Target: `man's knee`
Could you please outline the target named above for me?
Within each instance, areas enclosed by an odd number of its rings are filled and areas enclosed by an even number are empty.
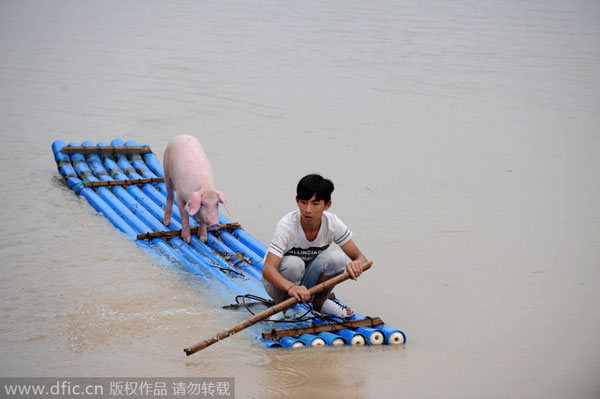
[[[300,284],[305,272],[305,265],[304,261],[300,258],[295,256],[284,256],[281,261],[279,268],[281,275],[289,281],[295,284]]]
[[[323,253],[315,260],[324,275],[330,276],[338,274],[344,271],[346,266],[347,260],[344,254],[339,251],[331,250]]]
[[[346,258],[343,253],[333,250],[331,251],[327,251],[322,253],[313,260],[309,265],[302,282],[307,288],[310,288],[322,281],[322,276],[331,277],[341,273],[345,270],[346,263]]]
[[[296,285],[300,285],[305,271],[305,265],[303,260],[294,256],[284,256],[282,259],[278,269],[281,275],[289,281]],[[271,298],[278,300],[282,298],[278,298],[283,294],[278,289],[263,277],[262,281],[264,288]]]

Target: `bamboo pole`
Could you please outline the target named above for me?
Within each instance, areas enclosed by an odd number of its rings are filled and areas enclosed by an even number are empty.
[[[214,336],[201,342],[184,349],[187,357],[215,343],[239,332],[265,319],[274,314],[284,310],[294,305],[298,302],[294,297],[288,299],[247,319],[228,329],[221,331]],[[346,271],[341,274],[317,285],[309,289],[311,296],[336,285],[350,278],[350,274]],[[361,265],[363,272],[367,270],[371,267],[373,262],[369,261]]]
[[[152,183],[157,183],[164,182],[164,177],[155,177],[153,178],[146,178],[134,179],[118,180],[96,181],[92,182],[88,181],[83,184],[84,187],[91,187],[93,188],[103,186],[124,186],[145,184]]]
[[[159,231],[140,234],[136,235],[138,240],[146,240],[156,238],[163,238],[180,237],[183,230],[179,230]],[[241,228],[241,225],[237,222],[232,222],[234,223],[220,224],[218,228],[214,229],[208,229],[208,231],[212,232],[224,230],[237,229]],[[199,227],[195,226],[190,228],[190,235],[197,235]]]
[[[262,339],[273,339],[290,336],[295,336],[307,333],[313,334],[317,334],[321,332],[335,332],[343,329],[363,327],[375,327],[384,323],[381,318],[377,317],[375,318],[368,318],[357,320],[337,322],[319,325],[315,325],[295,328],[266,331],[262,333]]]
[[[138,154],[150,153],[152,152],[149,146],[81,146],[66,146],[61,149],[61,153],[68,154],[72,154],[76,153],[81,154],[117,154],[140,153]]]

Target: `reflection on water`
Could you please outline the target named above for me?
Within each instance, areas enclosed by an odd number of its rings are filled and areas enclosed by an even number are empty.
[[[234,376],[239,397],[296,397],[485,396],[492,392],[499,396],[598,397],[600,319],[596,315],[600,225],[598,169],[600,66],[600,7],[594,2],[531,1],[527,2],[377,2],[227,3],[215,2],[143,3],[57,1],[50,3],[33,0],[0,4],[0,126],[3,138],[0,155],[3,178],[0,298],[2,376]],[[215,294],[211,287],[129,241],[64,185],[56,172],[49,145],[54,141],[109,141],[116,137],[148,142],[160,159],[170,137],[182,133],[194,133],[203,142],[221,189],[228,195],[234,218],[265,243],[280,217],[293,208],[297,178],[318,171],[334,180],[333,209],[351,228],[360,247],[376,264],[359,282],[338,286],[335,293],[362,313],[378,317],[408,333],[407,347],[328,348],[324,350],[266,351],[248,334],[240,334],[187,359],[182,349],[240,321],[244,315],[219,309],[232,300]]]

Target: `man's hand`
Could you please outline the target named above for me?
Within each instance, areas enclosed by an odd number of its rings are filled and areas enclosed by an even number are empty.
[[[346,265],[346,269],[348,273],[353,280],[356,280],[362,273],[362,263],[358,261],[351,261]]]
[[[362,274],[362,264],[367,263],[367,258],[363,255],[352,239],[345,244],[341,247],[344,252],[351,260],[346,266],[346,270],[352,279],[355,280]]]
[[[293,285],[288,289],[287,293],[291,296],[295,298],[298,302],[302,303],[307,302],[310,298],[311,296],[308,289],[304,286]]]

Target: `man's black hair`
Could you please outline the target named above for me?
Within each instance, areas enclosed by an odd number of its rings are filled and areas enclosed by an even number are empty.
[[[331,195],[334,190],[334,185],[332,181],[317,174],[309,174],[300,180],[297,186],[297,195],[300,200],[310,200],[314,194],[317,201],[323,199],[327,204],[331,199]]]

